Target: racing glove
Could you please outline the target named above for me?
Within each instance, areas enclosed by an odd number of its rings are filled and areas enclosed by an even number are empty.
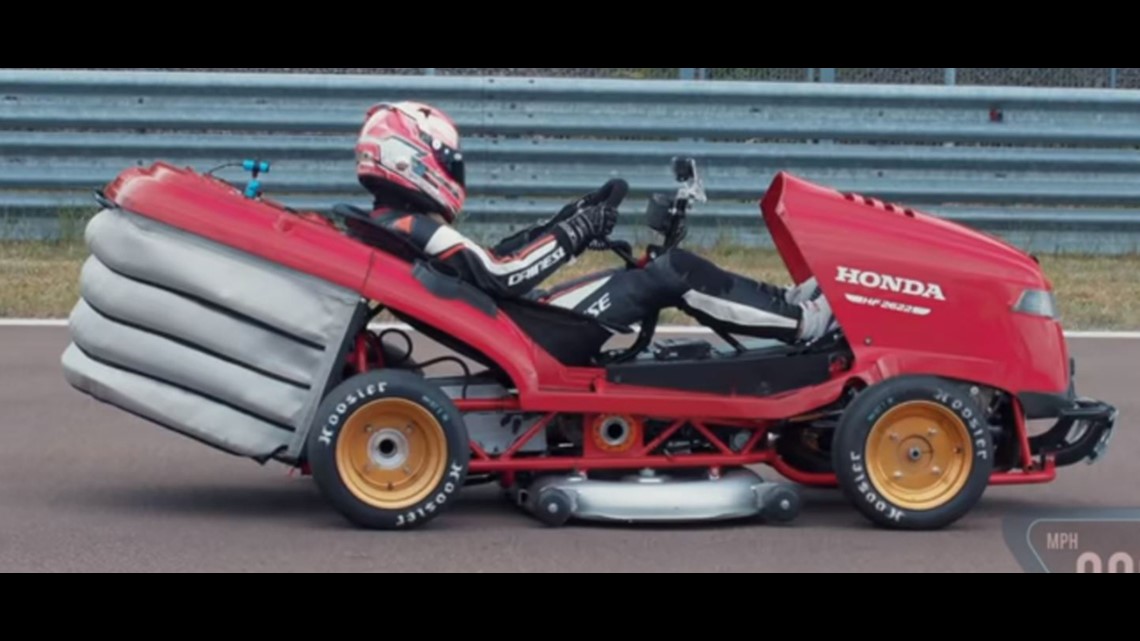
[[[543,236],[560,227],[584,209],[594,205],[600,204],[602,196],[598,193],[590,193],[566,205],[554,216],[520,231],[513,235],[502,240],[495,248],[495,252],[499,254],[508,254],[519,250]]]
[[[606,206],[590,206],[581,210],[559,225],[560,229],[565,233],[570,246],[570,252],[577,257],[592,245],[596,246],[609,237],[616,226],[619,214],[616,209]]]

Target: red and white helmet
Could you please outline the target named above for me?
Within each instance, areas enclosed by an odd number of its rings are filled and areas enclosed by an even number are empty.
[[[378,204],[393,207],[413,207],[425,212],[439,213],[452,223],[464,206],[466,198],[466,173],[456,124],[447,114],[429,105],[413,102],[375,105],[369,112],[356,147],[357,171],[360,183],[375,196]]]

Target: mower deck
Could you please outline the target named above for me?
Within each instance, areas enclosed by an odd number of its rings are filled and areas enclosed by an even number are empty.
[[[765,482],[758,474],[740,469],[724,476],[707,475],[702,478],[661,475],[647,469],[640,474],[610,481],[593,479],[583,474],[546,478],[525,489],[511,492],[518,505],[548,525],[559,527],[573,520],[635,524],[717,522],[761,518],[773,523],[789,523],[799,516],[801,501],[798,491],[790,486]]]

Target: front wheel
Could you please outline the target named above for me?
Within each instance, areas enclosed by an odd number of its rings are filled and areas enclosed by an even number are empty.
[[[364,528],[382,530],[412,529],[428,524],[453,503],[466,481],[471,447],[461,415],[443,392],[412,373],[397,371],[379,371],[351,378],[335,389],[322,404],[309,437],[308,458],[314,479],[329,502],[352,522]]]
[[[833,461],[841,488],[852,503],[875,524],[894,530],[938,530],[957,522],[976,506],[988,487],[994,468],[995,446],[986,418],[971,397],[952,381],[926,377],[908,377],[888,381],[861,394],[846,411],[833,440]]]

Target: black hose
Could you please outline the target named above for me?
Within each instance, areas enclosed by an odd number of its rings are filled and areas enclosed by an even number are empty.
[[[429,367],[447,362],[457,364],[464,371],[464,383],[461,394],[461,400],[467,400],[468,391],[471,383],[472,375],[470,367],[465,361],[453,356],[444,356],[418,365],[425,371]]]
[[[396,329],[389,329],[382,332],[378,336],[378,340],[382,348],[385,338],[389,335],[396,335],[403,339],[406,346],[406,350],[402,358],[398,359],[395,363],[386,363],[386,366],[393,367],[397,367],[406,364],[411,360],[414,350],[414,343],[408,333],[402,330]]]

